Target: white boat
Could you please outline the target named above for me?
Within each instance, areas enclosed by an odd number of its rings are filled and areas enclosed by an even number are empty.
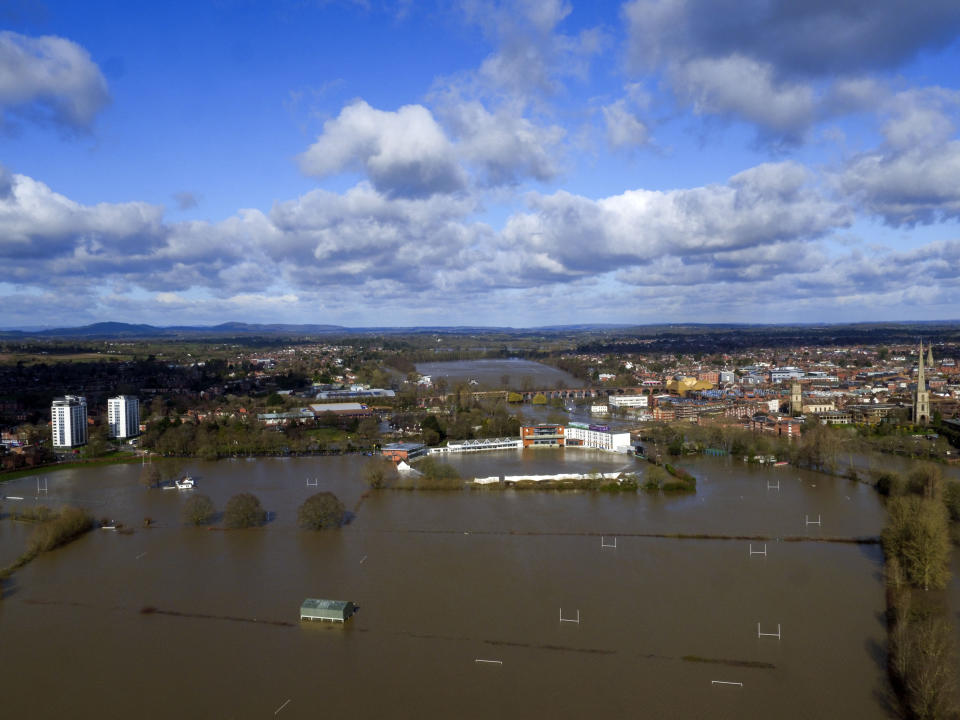
[[[183,478],[175,481],[174,486],[179,490],[184,490],[193,489],[195,486],[195,481],[188,475]]]

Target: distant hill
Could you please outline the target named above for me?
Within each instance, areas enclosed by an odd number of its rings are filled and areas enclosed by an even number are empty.
[[[943,341],[960,339],[960,323],[956,319],[939,321],[783,324],[706,323],[616,324],[573,324],[525,328],[478,326],[432,326],[355,328],[324,324],[259,324],[228,322],[212,326],[159,326],[113,322],[102,322],[79,327],[30,330],[0,330],[0,339],[55,339],[70,340],[93,339],[246,339],[269,338],[274,339],[340,336],[425,335],[449,336],[492,335],[533,337],[545,335],[575,337],[584,349],[627,352],[632,350],[623,340],[645,338],[674,345],[679,349],[701,345],[706,348],[725,346],[738,347],[771,343],[779,345],[812,342],[818,344],[852,344],[868,342],[911,342],[922,336]],[[607,347],[606,342],[618,337],[619,345]]]
[[[70,339],[74,338],[95,339],[132,338],[148,339],[152,338],[258,336],[318,335],[348,332],[347,328],[331,325],[250,324],[238,322],[229,322],[214,326],[177,326],[161,327],[145,324],[132,324],[116,322],[102,322],[74,328],[55,328],[36,331],[13,330],[9,331],[0,330],[0,337],[11,338],[21,337]]]

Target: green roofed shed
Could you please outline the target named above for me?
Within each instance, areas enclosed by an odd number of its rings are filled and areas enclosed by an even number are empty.
[[[355,603],[349,601],[307,598],[302,604],[300,610],[300,620],[319,620],[337,622],[344,622],[352,616],[356,609]]]

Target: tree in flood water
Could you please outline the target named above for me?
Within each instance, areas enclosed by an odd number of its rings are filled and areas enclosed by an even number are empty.
[[[298,511],[298,518],[300,525],[308,529],[317,530],[340,527],[344,519],[346,512],[343,504],[333,493],[324,491],[308,497],[300,507]]]
[[[206,494],[193,494],[187,501],[183,510],[183,518],[188,524],[197,525],[201,525],[209,523],[215,515],[215,507],[211,499]]]
[[[158,488],[161,483],[161,476],[157,467],[151,464],[151,465],[144,465],[140,475],[140,481],[143,486],[147,488]]]
[[[373,458],[365,464],[363,472],[365,480],[371,489],[380,489],[386,487],[391,479],[395,478],[397,473],[395,467],[392,462],[383,458]]]
[[[241,493],[229,498],[224,511],[224,521],[227,527],[234,529],[239,529],[253,527],[261,525],[266,521],[266,514],[258,498],[250,493]]]
[[[924,590],[945,588],[949,577],[949,560],[950,548],[947,509],[941,501],[909,496],[891,499],[888,504],[888,522],[882,533],[883,547],[887,557],[897,559],[910,585]]]

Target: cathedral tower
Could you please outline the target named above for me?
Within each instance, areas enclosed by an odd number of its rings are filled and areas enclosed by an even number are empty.
[[[790,412],[792,416],[801,416],[803,411],[802,404],[802,391],[800,381],[795,380],[791,383],[790,406]]]

